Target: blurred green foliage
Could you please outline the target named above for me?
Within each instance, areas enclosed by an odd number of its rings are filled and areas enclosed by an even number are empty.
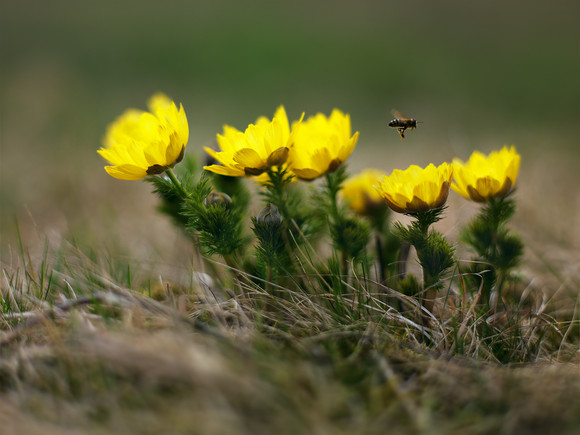
[[[195,128],[212,131],[226,122],[243,126],[261,114],[270,114],[278,104],[286,104],[296,117],[300,112],[329,111],[334,105],[352,113],[358,125],[372,128],[375,136],[379,134],[394,107],[424,120],[442,134],[467,123],[470,128],[510,130],[519,127],[566,131],[575,122],[580,84],[579,30],[575,19],[580,11],[577,2],[562,2],[551,10],[541,1],[490,2],[464,5],[455,2],[333,1],[255,2],[223,1],[172,1],[86,2],[58,1],[5,2],[1,19],[4,69],[8,77],[34,65],[35,59],[62,65],[88,102],[73,101],[75,111],[92,110],[101,114],[99,123],[106,123],[112,115],[130,105],[137,105],[156,90],[162,90],[187,104],[188,112],[200,117],[191,121]]]
[[[290,119],[338,108],[351,114],[354,129],[362,132],[355,158],[378,148],[408,153],[407,163],[427,164],[431,159],[448,160],[457,154],[465,159],[475,147],[485,152],[506,144],[516,144],[521,152],[550,148],[577,155],[580,75],[580,58],[578,54],[580,2],[563,1],[549,7],[541,1],[486,2],[463,4],[452,1],[306,1],[151,1],[3,0],[0,7],[1,111],[0,215],[4,231],[12,217],[23,214],[23,204],[30,206],[32,215],[49,219],[56,208],[69,218],[89,200],[100,201],[88,190],[114,190],[135,189],[105,177],[100,157],[95,153],[107,125],[127,107],[144,108],[147,97],[160,90],[184,104],[190,123],[191,137],[187,152],[202,155],[202,145],[210,145],[225,122],[241,129],[261,115],[271,116],[278,105],[285,104]],[[395,108],[424,122],[404,143],[386,126]],[[391,171],[391,162],[377,155],[374,165]]]

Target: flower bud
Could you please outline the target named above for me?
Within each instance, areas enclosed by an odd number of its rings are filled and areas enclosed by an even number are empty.
[[[262,224],[281,225],[282,219],[277,207],[274,205],[270,204],[264,208],[258,215],[256,219],[257,223]]]
[[[229,206],[232,202],[231,197],[224,193],[220,192],[212,191],[204,200],[204,204],[207,208],[213,205],[220,205]]]

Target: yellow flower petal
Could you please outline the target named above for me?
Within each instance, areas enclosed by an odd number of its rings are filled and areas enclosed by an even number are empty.
[[[259,175],[264,172],[269,168],[261,156],[254,150],[250,148],[245,148],[236,152],[233,157],[233,160],[239,164],[239,167],[243,167],[245,172],[249,175]]]
[[[330,152],[329,148],[319,148],[314,151],[311,155],[311,167],[315,170],[321,175],[325,173],[328,169],[333,157]]]
[[[296,168],[292,168],[293,172],[295,173],[298,178],[308,181],[312,180],[320,176],[320,172],[317,171],[313,169],[308,168],[302,169]]]
[[[172,103],[172,102],[165,94],[161,93],[156,93],[149,99],[147,105],[151,112],[158,116],[158,112],[162,113],[166,111]]]
[[[220,175],[231,176],[237,177],[245,175],[244,171],[233,167],[217,165],[213,165],[209,166],[204,166],[203,169]]]
[[[288,157],[289,151],[290,150],[286,147],[282,147],[275,150],[268,156],[267,163],[269,167],[278,166],[279,166],[285,163]]]
[[[125,180],[136,180],[144,178],[147,176],[147,171],[140,167],[132,165],[124,164],[126,165],[112,166],[105,166],[105,169],[108,174],[115,178]]]

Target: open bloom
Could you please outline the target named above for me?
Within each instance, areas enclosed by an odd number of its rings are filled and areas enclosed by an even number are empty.
[[[271,122],[265,117],[258,118],[255,124],[250,124],[244,133],[231,126],[224,125],[222,135],[217,134],[217,141],[221,151],[216,151],[206,146],[205,151],[222,165],[216,165],[204,166],[205,169],[218,174],[230,176],[257,176],[262,174],[272,167],[284,164],[287,160],[292,139],[288,119],[284,107],[280,105]]]
[[[390,208],[399,213],[419,213],[440,207],[446,202],[453,173],[452,166],[447,163],[443,163],[437,167],[430,163],[425,169],[415,165],[411,165],[405,170],[394,170],[390,176],[385,176],[377,183],[376,187],[379,193],[386,201]]]
[[[493,151],[487,156],[477,151],[473,152],[469,159],[466,163],[458,159],[453,159],[454,175],[454,183],[451,185],[452,189],[466,198],[478,202],[485,202],[492,198],[499,198],[503,197],[509,193],[516,183],[520,164],[520,156],[516,151],[514,146],[509,147],[505,146],[499,151]]]
[[[382,207],[386,207],[385,202],[375,187],[381,177],[385,175],[383,171],[375,169],[365,169],[359,174],[349,177],[343,184],[341,192],[342,196],[348,203],[349,207],[357,213],[363,215],[371,214]]]
[[[138,180],[150,175],[160,174],[172,167],[182,159],[189,136],[189,129],[187,119],[182,105],[177,109],[176,104],[163,94],[156,94],[148,102],[149,112],[133,109],[128,109],[108,127],[104,140],[104,146],[97,151],[101,156],[110,162],[112,166],[104,166],[107,173],[115,178],[126,180]]]
[[[294,143],[290,151],[291,168],[298,178],[306,180],[312,180],[330,172],[334,172],[349,156],[353,150],[358,139],[358,131],[351,137],[351,125],[349,115],[342,113],[339,109],[334,109],[329,118],[320,113],[299,124],[295,123],[293,127],[294,135]]]

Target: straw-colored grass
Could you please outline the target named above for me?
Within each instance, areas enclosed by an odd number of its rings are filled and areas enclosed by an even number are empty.
[[[212,275],[191,271],[186,281],[135,282],[129,270],[113,279],[111,272],[121,269],[102,256],[88,257],[75,247],[65,244],[55,253],[49,248],[41,259],[33,259],[24,248],[13,265],[3,267],[0,349],[0,424],[4,433],[383,433],[574,433],[580,423],[580,371],[578,367],[578,302],[566,295],[549,296],[530,283],[517,290],[521,301],[517,321],[509,321],[510,312],[487,321],[497,332],[492,338],[480,336],[474,305],[461,306],[453,289],[440,294],[432,314],[432,322],[423,328],[412,313],[419,308],[414,299],[399,295],[376,283],[356,277],[350,285],[365,288],[365,294],[345,295],[345,307],[356,307],[337,318],[331,294],[319,275],[303,275],[310,294],[292,292],[280,286],[275,297],[266,294],[255,281],[239,273],[239,289],[227,289],[228,267],[207,261],[205,265]],[[500,364],[491,350],[496,343],[509,345],[508,363]]]

